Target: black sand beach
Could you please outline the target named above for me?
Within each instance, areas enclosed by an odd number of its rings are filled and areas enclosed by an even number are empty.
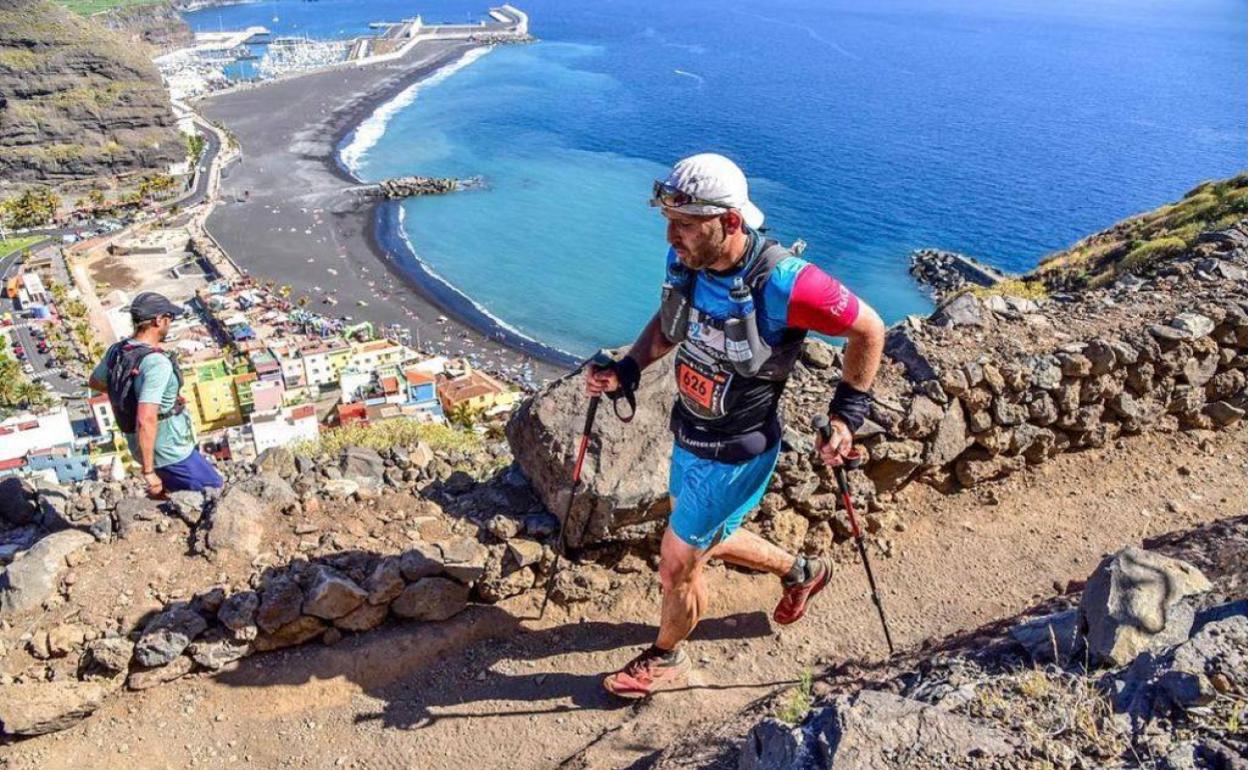
[[[373,65],[316,72],[210,96],[196,106],[206,117],[228,128],[237,138],[244,156],[223,170],[220,201],[206,223],[209,230],[239,265],[258,279],[292,285],[294,297],[308,296],[310,310],[386,325],[397,323],[411,331],[423,350],[451,355],[475,354],[483,369],[499,372],[531,360],[538,381],[565,373],[572,364],[567,357],[503,332],[504,340],[475,309],[404,270],[399,264],[377,236],[378,205],[358,203],[357,195],[346,190],[358,184],[337,162],[336,150],[343,138],[380,105],[477,46],[473,42],[424,41],[399,60]],[[334,307],[321,301],[328,293],[339,301]],[[451,319],[439,324],[440,315]]]

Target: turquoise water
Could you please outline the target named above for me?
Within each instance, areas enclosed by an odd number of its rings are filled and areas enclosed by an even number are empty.
[[[364,179],[413,173],[486,179],[487,189],[405,202],[403,228],[420,260],[490,313],[537,339],[578,353],[629,340],[656,307],[664,247],[662,220],[645,204],[650,184],[675,158],[706,149],[735,157],[750,177],[754,195],[779,240],[806,239],[810,258],[850,285],[891,320],[929,307],[906,273],[909,250],[927,245],[964,251],[1009,271],[1027,270],[1043,255],[1126,216],[1178,197],[1202,179],[1229,175],[1248,167],[1248,48],[1242,35],[1248,16],[1243,2],[953,2],[888,0],[871,6],[779,0],[765,5],[734,0],[580,4],[539,0],[524,3],[541,44],[497,48],[441,81],[406,95],[375,142],[353,161]],[[359,33],[369,20],[411,15],[411,5],[323,0],[232,7],[191,15],[192,25],[214,29],[266,22],[278,35],[302,31],[325,38]],[[420,3],[424,18],[458,20],[483,10],[469,2]],[[380,119],[360,136],[377,137]]]

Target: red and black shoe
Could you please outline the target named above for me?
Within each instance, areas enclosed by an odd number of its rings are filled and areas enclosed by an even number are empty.
[[[811,561],[818,568],[809,579],[799,583],[785,586],[783,594],[773,613],[773,620],[777,623],[783,625],[791,624],[801,619],[804,615],[810,600],[829,583],[832,573],[831,560],[825,556]]]
[[[640,699],[648,697],[661,690],[671,689],[685,684],[691,665],[687,656],[682,649],[670,652],[652,646],[631,661],[622,669],[605,677],[602,683],[605,689],[618,697],[630,699]]]

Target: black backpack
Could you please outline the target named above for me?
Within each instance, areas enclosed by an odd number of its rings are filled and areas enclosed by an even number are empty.
[[[168,355],[161,349],[131,340],[126,340],[110,346],[105,358],[108,375],[108,396],[118,424],[123,433],[132,434],[136,432],[137,420],[138,395],[134,385],[141,361],[148,355],[155,353]],[[182,412],[184,407],[184,399],[179,395],[172,410],[160,413],[158,419],[162,420]],[[178,364],[170,357],[179,392],[183,383],[183,378]]]

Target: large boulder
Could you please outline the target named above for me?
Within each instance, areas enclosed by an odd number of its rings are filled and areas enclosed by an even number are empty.
[[[163,666],[171,662],[181,654],[193,640],[207,628],[207,623],[197,612],[184,605],[175,605],[156,616],[149,622],[134,649],[135,660],[141,665],[149,667]]]
[[[439,621],[448,619],[466,608],[469,594],[469,587],[447,578],[435,577],[425,577],[407,586],[401,595],[392,602],[390,609],[395,615],[402,618],[431,621]]]
[[[637,396],[637,414],[627,425],[613,416],[610,402],[604,399],[596,420],[570,517],[564,525],[569,543],[573,548],[600,541],[639,539],[658,527],[668,508],[667,481],[672,441],[668,426],[670,410],[677,396],[670,355],[645,370]],[[523,402],[510,419],[506,431],[512,454],[546,507],[561,518],[567,508],[574,462],[589,402],[584,390],[583,374],[579,370],[551,383]]]
[[[303,601],[303,595],[298,583],[294,578],[287,575],[275,575],[267,580],[261,593],[260,602],[254,616],[255,624],[262,630],[269,633],[274,633],[283,626],[293,622],[300,617]]]
[[[357,446],[349,446],[343,450],[341,458],[341,466],[342,478],[353,481],[362,486],[374,488],[380,488],[383,483],[383,478],[386,470],[384,461],[378,452],[370,448]]]
[[[883,692],[867,690],[854,695],[837,697],[830,706],[813,712],[800,728],[791,728],[773,719],[765,720],[754,727],[747,737],[739,758],[739,770],[832,770],[876,770],[889,767],[910,766],[922,767],[959,766],[970,757],[1004,757],[1015,753],[1014,739],[1006,733],[914,700]],[[909,762],[900,766],[896,760],[904,756]]]
[[[271,447],[262,451],[255,461],[256,471],[263,473],[273,473],[288,481],[294,478],[297,472],[295,458],[289,450],[283,447]]]
[[[35,491],[25,480],[17,477],[11,477],[0,480],[0,522],[18,526],[32,523],[36,517],[38,509],[34,501]]]
[[[302,613],[328,620],[343,617],[359,607],[368,598],[368,593],[349,578],[327,567],[318,567],[303,600]]]
[[[1248,617],[1238,615],[1207,625],[1174,650],[1169,668],[1160,678],[1160,684],[1173,702],[1182,707],[1205,705],[1213,700],[1217,689],[1213,683],[1215,676],[1224,689],[1242,691],[1248,688]]]
[[[63,574],[67,569],[66,557],[94,541],[90,534],[76,530],[63,530],[44,537],[9,565],[6,571],[0,575],[0,617],[5,617],[38,607],[55,592]]]
[[[113,687],[101,682],[79,682],[71,679],[51,682],[33,682],[18,684],[0,685],[0,736],[35,736],[65,729],[88,716],[98,708]]]
[[[1182,643],[1191,631],[1195,615],[1194,608],[1183,598],[1209,591],[1212,586],[1205,576],[1191,564],[1156,553],[1132,547],[1124,549],[1102,561],[1087,583],[1080,605],[1081,624],[1086,630],[1089,653],[1094,661],[1119,667],[1128,664],[1144,651],[1156,651]]]
[[[206,538],[207,547],[214,552],[220,553],[227,552],[253,558],[260,553],[266,531],[267,508],[257,498],[238,487],[231,487],[220,497],[207,520],[209,527]]]

